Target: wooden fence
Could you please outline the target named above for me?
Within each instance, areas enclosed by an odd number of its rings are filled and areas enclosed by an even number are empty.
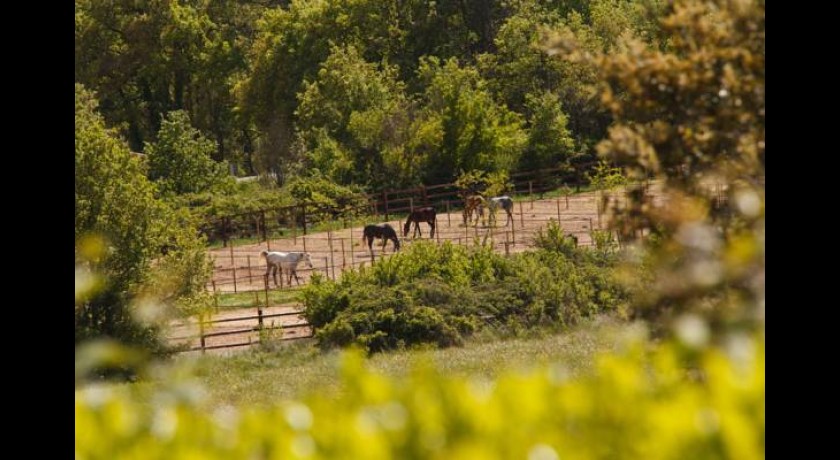
[[[267,208],[254,211],[227,215],[210,220],[203,225],[201,229],[211,242],[221,241],[226,248],[232,238],[257,238],[261,241],[268,241],[274,236],[281,237],[307,235],[313,225],[327,221],[340,223],[345,229],[355,216],[382,215],[386,221],[393,216],[409,213],[416,206],[436,206],[439,212],[462,209],[462,194],[454,183],[448,183],[392,190],[385,190],[367,195],[367,202],[336,208],[329,208],[308,202],[274,208]],[[578,187],[583,184],[573,182],[568,174],[563,174],[564,168],[551,168],[513,173],[510,177],[514,188],[508,193],[513,196],[538,195],[566,186]],[[584,168],[592,165],[586,162],[577,168]]]
[[[292,340],[312,337],[311,331],[301,335],[295,332],[287,333],[283,331],[310,327],[309,322],[304,321],[291,324],[265,325],[266,320],[275,318],[292,317],[302,318],[301,312],[291,312],[271,314],[263,314],[263,309],[258,307],[257,315],[228,318],[197,322],[200,334],[177,337],[171,337],[170,340],[198,340],[199,346],[191,346],[179,352],[192,352],[199,351],[203,353],[208,350],[243,347],[252,345],[260,342],[259,336],[255,342],[249,334],[247,341],[214,345],[207,345],[207,338],[230,336],[257,333],[262,334],[271,333],[271,331],[281,331],[281,340]],[[257,320],[257,324],[239,329],[214,332],[206,332],[206,329],[214,324],[248,321]]]

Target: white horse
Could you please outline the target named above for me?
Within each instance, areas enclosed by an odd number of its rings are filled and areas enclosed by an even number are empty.
[[[506,196],[501,196],[490,198],[488,205],[490,212],[490,218],[495,226],[496,219],[495,215],[498,208],[500,207],[505,210],[507,217],[505,227],[513,221],[512,213],[513,211],[513,201],[509,196],[505,195]]]
[[[284,270],[288,273],[288,284],[291,285],[291,279],[293,275],[298,285],[300,282],[296,270],[298,265],[303,259],[311,270],[313,267],[310,254],[302,252],[280,252],[274,251],[270,252],[264,250],[259,254],[266,259],[267,269],[265,275],[267,278],[271,271],[276,286],[278,285],[277,278],[277,271],[280,270],[281,277]]]

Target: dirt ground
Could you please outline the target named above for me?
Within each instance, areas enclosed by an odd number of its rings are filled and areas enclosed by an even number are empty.
[[[247,318],[222,323],[210,324],[204,330],[205,334],[252,329],[258,326],[257,308],[247,308],[226,310],[213,316],[212,321],[239,318]],[[298,315],[289,315],[280,317],[264,318],[264,326],[268,328],[281,325],[287,326],[302,325],[298,327],[283,328],[281,337],[280,330],[272,331],[274,338],[291,339],[308,337],[312,334],[304,318]],[[187,344],[192,348],[200,346],[199,334],[200,330],[197,320],[191,319],[187,321],[176,321],[172,323],[167,331],[168,339],[172,345]],[[254,330],[237,334],[205,337],[205,347],[211,347],[247,343],[256,343],[260,341],[260,334]],[[298,313],[301,307],[296,304],[263,307],[263,315]],[[232,350],[247,348],[243,347],[208,350],[217,353]]]
[[[211,250],[210,254],[214,261],[213,285],[207,287],[211,290],[215,288],[219,292],[239,292],[265,289],[266,262],[260,255],[261,250],[286,251],[302,251],[311,254],[313,263],[312,270],[301,263],[297,269],[301,284],[307,283],[313,271],[337,279],[345,269],[371,263],[371,255],[366,244],[362,242],[362,226],[330,232],[313,233],[259,243]],[[530,201],[525,197],[515,201],[512,222],[505,227],[506,216],[499,210],[496,227],[491,227],[483,224],[464,226],[462,212],[438,213],[437,231],[434,240],[441,242],[447,240],[456,244],[467,245],[475,244],[475,237],[492,241],[496,251],[513,253],[523,251],[532,246],[534,234],[551,221],[559,219],[565,231],[577,236],[581,246],[592,245],[590,233],[591,229],[604,229],[607,223],[604,215],[599,216],[597,209],[598,192],[592,192],[566,197]],[[403,247],[413,244],[413,226],[407,238],[402,237],[402,220],[386,221],[397,230]],[[383,253],[380,240],[375,240],[373,246],[373,256],[378,259]],[[429,239],[429,225],[421,223],[422,238]],[[393,253],[393,245],[389,242],[384,251],[385,255]],[[284,285],[279,288],[288,287],[288,279],[278,276],[278,281]],[[269,288],[275,289],[274,281],[269,279]]]

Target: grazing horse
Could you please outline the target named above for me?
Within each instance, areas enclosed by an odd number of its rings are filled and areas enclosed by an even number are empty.
[[[495,215],[498,208],[500,207],[505,210],[507,217],[505,227],[513,221],[512,213],[513,209],[513,201],[509,196],[505,195],[505,196],[494,197],[490,199],[489,203],[490,217],[495,226],[496,219]]]
[[[313,267],[310,254],[302,252],[271,252],[263,250],[260,254],[266,259],[267,269],[265,275],[267,278],[271,271],[276,286],[278,285],[277,278],[277,272],[279,268],[281,277],[284,269],[289,273],[288,284],[291,285],[291,279],[293,275],[298,285],[300,282],[296,272],[297,266],[303,259],[311,270]]]
[[[483,210],[486,205],[486,200],[480,195],[471,195],[465,199],[464,216],[464,226],[468,225],[472,220],[474,212],[476,217],[476,225],[478,224],[479,218],[484,219],[484,215]]]
[[[422,235],[419,225],[420,222],[425,222],[429,224],[431,229],[430,237],[433,238],[434,236],[436,221],[436,210],[432,207],[424,207],[422,208],[415,208],[409,215],[404,226],[404,237],[407,237],[411,224],[414,223],[415,233],[414,231],[413,238],[419,233],[422,238]]]
[[[382,239],[383,241],[382,249],[383,253],[389,239],[392,241],[396,252],[400,250],[400,244],[396,232],[389,224],[385,223],[384,224],[366,225],[363,231],[363,243],[366,239],[372,257],[373,256],[372,245],[374,238]]]

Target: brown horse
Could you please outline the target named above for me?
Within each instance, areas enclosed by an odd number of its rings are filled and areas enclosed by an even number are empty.
[[[393,242],[395,251],[400,251],[400,244],[395,230],[389,224],[385,223],[384,224],[368,225],[364,227],[363,234],[363,242],[367,241],[371,255],[373,256],[372,246],[374,238],[383,239],[382,251],[384,252],[386,245],[389,240]]]
[[[422,238],[422,232],[419,226],[419,222],[425,222],[430,225],[431,231],[430,237],[433,238],[436,224],[436,210],[432,207],[424,207],[422,208],[415,208],[408,217],[404,226],[404,237],[407,237],[411,224],[414,223],[415,231],[413,237],[417,237],[418,231]]]
[[[471,195],[465,199],[464,216],[464,225],[466,226],[472,221],[473,215],[475,212],[476,220],[475,224],[477,225],[479,221],[479,216],[483,221],[484,217],[483,210],[487,204],[485,199],[480,195]]]

